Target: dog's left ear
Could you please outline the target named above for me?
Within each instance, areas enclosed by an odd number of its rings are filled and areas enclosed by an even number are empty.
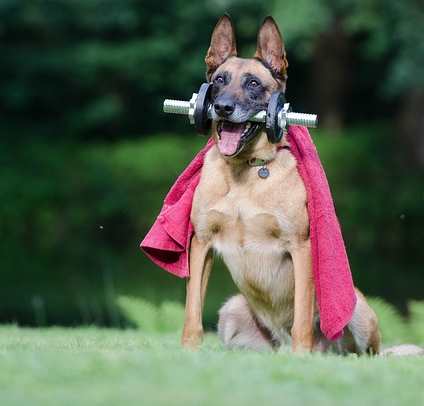
[[[205,60],[207,67],[207,72],[206,74],[209,81],[214,71],[229,57],[237,55],[235,32],[232,22],[229,16],[225,14],[220,18],[215,27],[212,34],[211,41]]]
[[[273,17],[267,16],[259,30],[257,40],[257,47],[255,57],[258,58],[268,66],[276,77],[285,80],[288,66],[284,44],[280,31]]]

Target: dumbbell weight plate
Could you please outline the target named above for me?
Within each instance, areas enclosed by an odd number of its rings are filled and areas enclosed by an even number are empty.
[[[272,93],[270,99],[267,110],[266,119],[266,131],[268,138],[269,142],[276,143],[280,141],[282,137],[284,129],[279,127],[278,118],[278,114],[284,106],[285,102],[285,98],[284,93],[276,91]]]
[[[195,105],[194,112],[194,123],[196,131],[200,134],[207,134],[209,130],[211,125],[211,121],[208,117],[208,110],[210,99],[210,92],[213,84],[207,83],[203,83],[199,89],[198,94]]]

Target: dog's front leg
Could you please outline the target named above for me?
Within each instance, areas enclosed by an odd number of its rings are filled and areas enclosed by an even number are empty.
[[[212,256],[210,248],[210,244],[200,241],[195,235],[192,239],[190,249],[190,276],[187,281],[186,292],[185,322],[181,341],[183,346],[193,349],[197,348],[201,344],[203,336],[202,315],[203,307],[209,276],[212,266]]]
[[[295,289],[294,312],[294,319],[291,332],[292,340],[292,347],[293,351],[311,351],[314,343],[313,327],[314,311],[314,287],[312,271],[311,246],[309,238],[308,240],[299,242],[291,252],[294,267]]]

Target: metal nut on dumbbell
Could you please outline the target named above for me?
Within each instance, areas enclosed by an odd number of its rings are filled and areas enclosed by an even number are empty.
[[[274,92],[271,96],[267,110],[263,110],[250,117],[249,121],[256,122],[265,123],[266,130],[269,141],[275,143],[280,141],[284,130],[291,125],[300,125],[315,128],[318,124],[318,116],[315,114],[297,113],[291,111],[290,104],[285,101],[284,93],[280,92]],[[194,124],[197,132],[202,134],[206,134],[210,128],[212,114],[210,100],[210,93],[212,85],[209,83],[203,83],[200,87],[198,93],[194,93],[189,101],[165,99],[163,109],[165,113],[179,114],[188,116],[190,124]]]

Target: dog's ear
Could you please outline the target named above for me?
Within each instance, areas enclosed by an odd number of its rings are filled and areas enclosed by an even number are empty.
[[[220,18],[213,31],[210,45],[205,60],[207,68],[207,77],[209,81],[213,73],[228,57],[237,55],[235,33],[231,18],[227,15],[225,15]]]
[[[257,40],[257,47],[255,57],[260,59],[265,65],[269,67],[275,76],[284,80],[286,79],[286,76],[288,64],[283,40],[277,24],[271,16],[266,17],[259,30]]]

